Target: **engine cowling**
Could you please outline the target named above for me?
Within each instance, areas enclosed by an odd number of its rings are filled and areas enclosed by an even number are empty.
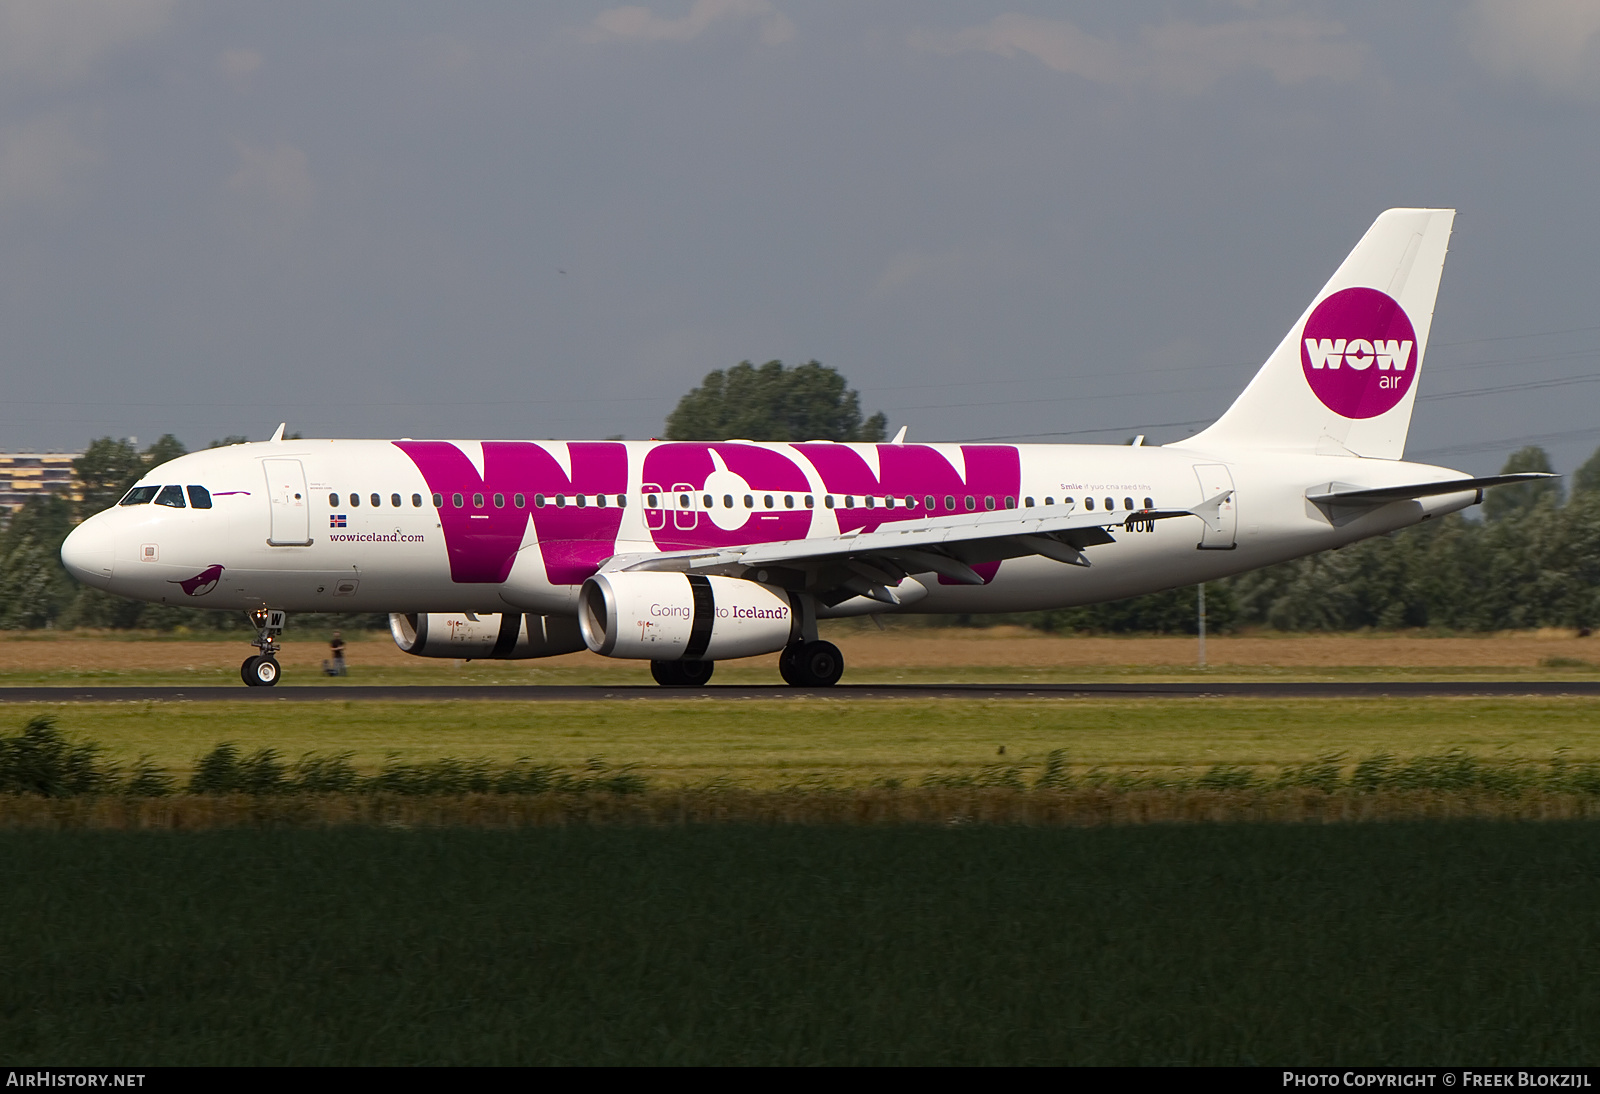
[[[418,613],[390,615],[391,634],[400,650],[417,656],[466,659],[531,659],[581,651],[586,647],[576,619],[571,617],[516,614]]]
[[[783,590],[740,578],[659,572],[596,574],[584,583],[579,602],[579,625],[589,649],[604,656],[627,659],[670,660],[719,660],[778,652],[798,637],[799,623],[789,596]]]

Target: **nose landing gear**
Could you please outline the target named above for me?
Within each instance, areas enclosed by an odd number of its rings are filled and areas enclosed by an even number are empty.
[[[261,651],[259,655],[249,657],[241,664],[241,678],[247,686],[273,686],[277,684],[282,673],[276,657],[281,648],[278,642],[285,625],[286,613],[282,610],[260,609],[246,613],[257,630],[257,638],[250,643]]]

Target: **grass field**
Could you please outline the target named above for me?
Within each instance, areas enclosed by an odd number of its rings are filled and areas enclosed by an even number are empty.
[[[1558,755],[1576,761],[1600,759],[1600,701],[1576,698],[1267,700],[1207,699],[920,700],[849,701],[804,699],[513,703],[489,701],[285,704],[190,702],[11,704],[0,709],[12,733],[34,714],[49,713],[71,737],[98,741],[113,759],[126,763],[144,755],[176,774],[187,775],[197,757],[226,740],[247,752],[270,747],[286,758],[349,753],[357,769],[371,771],[391,759],[413,764],[448,757],[506,762],[521,758],[575,768],[596,757],[614,766],[631,765],[655,787],[726,785],[763,788],[800,784],[862,786],[891,779],[913,784],[930,773],[976,772],[999,764],[1035,771],[1051,751],[1062,750],[1075,771],[1196,773],[1220,764],[1268,770],[1340,753],[1350,763],[1379,752],[1408,757],[1464,750],[1485,758],[1547,762]]]
[[[1567,630],[1470,637],[1430,637],[1411,634],[1214,636],[1208,640],[1208,669],[1198,670],[1193,637],[1063,637],[1014,627],[936,630],[898,625],[881,632],[868,624],[841,622],[824,625],[824,635],[840,645],[847,663],[846,682],[1062,682],[1116,679],[1350,679],[1354,678],[1591,679],[1600,667],[1600,638],[1578,638]],[[242,636],[226,639],[136,634],[0,632],[0,685],[96,684],[239,684],[238,665],[251,650]],[[349,635],[350,676],[333,680],[319,674],[328,635],[291,629],[281,661],[288,685],[495,683],[651,684],[646,663],[609,660],[585,653],[528,662],[456,661],[412,657],[399,651],[385,633]],[[719,663],[715,683],[778,683],[775,655]]]
[[[1100,792],[1093,777],[1191,780],[1218,767],[1266,776],[1335,755],[1346,773],[1364,756],[1432,757],[1459,750],[1501,765],[1600,762],[1600,701],[1578,698],[1268,700],[1120,699],[846,701],[814,696],[728,701],[711,692],[694,700],[593,702],[43,703],[0,706],[0,736],[43,714],[125,766],[144,754],[183,780],[219,741],[283,757],[347,755],[361,772],[452,757],[583,770],[593,757],[640,774],[646,794],[202,796],[7,799],[0,814],[0,1058],[11,1064],[907,1063],[1584,1064],[1600,1052],[1600,822],[1551,820],[1596,815],[1594,794],[1353,793],[1300,789]],[[1239,675],[1582,675],[1587,639],[1525,636],[1492,641],[1420,638],[1236,639],[1228,662]],[[942,677],[1173,673],[1182,640],[1076,640],[1000,634],[904,639],[865,632],[850,658],[890,680],[942,655]],[[184,658],[237,661],[236,643],[0,639],[0,680],[153,682]],[[372,640],[355,646],[356,680],[497,679],[496,673],[636,671],[418,662]],[[1068,758],[1071,790],[1017,789],[1037,786],[1052,752]],[[1545,818],[1542,824],[1447,820],[1460,816]],[[1425,815],[1429,823],[1326,824]],[[1155,824],[1256,819],[1299,823]]]
[[[1093,830],[719,827],[415,832],[0,833],[0,1057],[14,1066],[208,1064],[858,1063],[1589,1065],[1600,1050],[1600,824],[1154,827]]]

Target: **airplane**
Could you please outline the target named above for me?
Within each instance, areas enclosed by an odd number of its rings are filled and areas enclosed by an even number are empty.
[[[903,428],[890,443],[292,439],[284,436],[186,455],[154,468],[115,505],[86,519],[66,538],[60,557],[78,581],[131,599],[247,611],[257,633],[240,675],[248,686],[275,686],[287,612],[387,612],[399,648],[420,657],[528,659],[588,650],[609,658],[646,660],[662,686],[704,686],[719,660],[777,653],[780,677],[793,687],[830,687],[842,677],[842,653],[818,634],[819,620],[868,614],[1020,612],[1095,603],[1205,582],[1398,530],[1481,502],[1485,488],[1547,476],[1528,473],[1480,478],[1402,459],[1455,210],[1393,209],[1381,213],[1224,415],[1200,433],[1166,445],[910,443]]]

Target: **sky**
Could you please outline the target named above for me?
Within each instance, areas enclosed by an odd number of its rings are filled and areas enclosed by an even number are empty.
[[[1519,445],[1539,442],[1568,473],[1600,446],[1600,0],[1389,2],[859,3],[781,0],[650,0],[649,4],[0,0],[0,450],[80,450],[92,437],[176,435],[192,448],[230,434],[264,439],[281,420],[308,436],[566,438],[657,435],[676,400],[712,369],[775,359],[831,365],[913,440],[1175,441],[1223,412],[1376,215],[1393,205],[1458,208],[1407,456],[1489,474]]]

